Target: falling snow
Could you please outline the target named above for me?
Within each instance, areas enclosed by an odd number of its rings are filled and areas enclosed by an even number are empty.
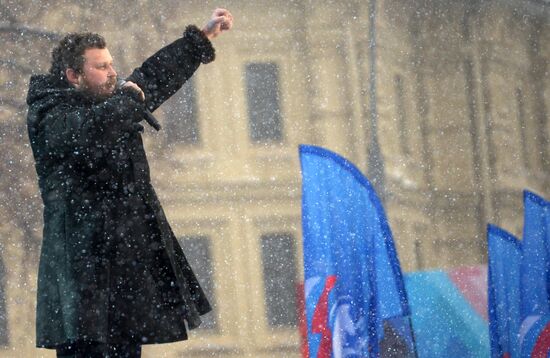
[[[37,293],[44,292],[66,303],[64,307],[49,307],[48,319],[72,313],[71,302],[86,302],[92,315],[118,298],[119,307],[132,307],[91,322],[113,328],[113,323],[144,325],[152,334],[132,337],[143,343],[181,340],[180,317],[192,317],[179,291],[183,281],[196,288],[193,280],[177,278],[165,262],[188,261],[212,307],[197,329],[189,330],[187,342],[143,346],[143,357],[219,357],[301,357],[299,289],[304,284],[301,173],[298,144],[320,145],[347,158],[371,181],[383,203],[408,287],[432,287],[442,269],[463,292],[468,292],[483,328],[487,330],[486,293],[481,294],[487,267],[487,223],[492,223],[523,237],[522,190],[529,189],[549,199],[550,165],[550,4],[549,0],[503,1],[402,0],[249,2],[151,1],[56,1],[3,0],[0,4],[0,158],[0,357],[54,357],[55,351],[35,348]],[[78,98],[67,95],[63,101],[42,103],[57,110],[28,107],[27,98],[31,76],[49,72],[53,48],[69,32],[92,32],[104,35],[119,78],[128,78],[154,52],[182,37],[190,23],[202,30],[216,6],[226,6],[234,16],[233,28],[212,39],[216,60],[199,64],[205,48],[170,53],[175,62],[159,71],[144,89],[147,105],[163,128],[157,132],[139,114],[131,119],[116,115],[132,101],[142,114],[146,107],[125,94],[93,102],[104,111],[95,119],[112,121],[87,128],[87,109],[77,109],[72,120],[66,108]],[[68,278],[54,269],[67,262],[79,263],[81,276],[118,268],[121,282],[110,282],[106,291],[93,278],[79,297],[64,284]],[[415,301],[424,319],[435,312],[436,290]],[[47,176],[33,155],[33,130],[40,133],[41,158],[51,164]],[[461,341],[446,352],[463,352],[473,348]],[[193,72],[195,64],[199,67],[183,86],[174,77]],[[489,338],[479,336],[479,348],[488,352]],[[38,290],[39,266],[48,290]],[[113,287],[125,287],[125,294],[113,299]],[[166,250],[166,237],[174,239],[175,250]],[[384,356],[396,356],[398,349],[389,345]],[[60,204],[60,192],[71,192],[71,198]],[[52,96],[48,86],[35,96]],[[38,118],[41,122],[28,127],[28,118]],[[434,354],[445,349],[432,341]],[[345,315],[349,306],[341,306],[336,314]],[[465,319],[450,312],[448,320]],[[93,196],[86,186],[97,185]],[[197,291],[184,299],[197,300]]]

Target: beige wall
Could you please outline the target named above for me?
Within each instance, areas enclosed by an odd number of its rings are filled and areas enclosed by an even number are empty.
[[[297,273],[302,278],[300,202],[300,173],[297,145],[302,143],[317,144],[344,155],[366,173],[369,130],[368,4],[357,0],[339,4],[321,2],[231,1],[225,4],[235,15],[235,29],[215,40],[218,60],[200,68],[195,77],[201,136],[200,146],[167,145],[165,135],[147,130],[145,135],[153,180],[177,236],[206,235],[211,241],[219,333],[192,332],[190,341],[144,348],[144,357],[208,356],[299,357],[297,329],[271,330],[267,324],[259,237],[266,232],[289,232],[296,238]],[[508,1],[491,1],[468,5],[459,2],[434,0],[413,3],[401,0],[377,1],[377,90],[378,134],[386,176],[386,208],[404,271],[482,263],[486,261],[485,224],[491,221],[521,237],[522,188],[529,188],[548,197],[549,170],[541,160],[550,153],[540,138],[543,132],[548,139],[548,114],[550,110],[550,76],[545,62],[550,56],[549,7],[530,2],[543,15],[535,17],[528,8],[515,11]],[[139,10],[122,1],[114,5],[91,2],[85,5],[65,1],[42,12],[28,5],[15,15],[19,23],[59,33],[88,30],[105,34],[121,74],[126,74],[152,51],[178,37],[187,23],[202,23],[216,4],[196,1],[183,6],[169,1],[145,2]],[[0,356],[53,356],[51,351],[33,349],[36,266],[40,235],[36,231],[35,244],[28,253],[18,223],[9,219],[0,224],[4,246],[1,255],[8,269],[6,290],[10,346],[0,351]],[[284,133],[283,143],[259,145],[249,142],[244,67],[248,62],[275,62],[279,70],[280,96]],[[49,67],[47,51],[18,46],[20,38],[8,37],[11,57],[44,71]],[[0,79],[15,78],[14,88],[3,87],[0,95],[22,101],[28,78],[4,67],[0,68]],[[0,119],[23,121],[23,113],[7,107],[0,112]],[[22,165],[30,192],[37,190],[32,166]],[[29,153],[24,132],[17,145],[29,164]],[[8,218],[16,215],[3,197],[0,212]],[[41,210],[35,196],[33,210]],[[161,108],[155,115],[165,121]],[[24,191],[20,198],[33,197]],[[399,94],[396,77],[401,78]]]

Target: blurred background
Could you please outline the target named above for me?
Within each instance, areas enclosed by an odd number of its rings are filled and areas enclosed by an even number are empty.
[[[492,0],[236,1],[94,1],[58,1],[2,0],[0,7],[0,305],[0,357],[54,357],[53,351],[35,349],[34,329],[37,267],[42,235],[42,207],[26,129],[26,93],[30,75],[49,71],[51,49],[66,32],[94,31],[105,36],[120,77],[128,74],[157,49],[180,37],[188,23],[202,27],[218,5],[229,9],[234,17],[234,28],[213,41],[218,57],[212,64],[202,66],[186,85],[154,113],[164,126],[159,133],[147,128],[144,136],[154,184],[173,229],[216,308],[200,329],[191,332],[190,341],[145,347],[143,357],[300,357],[296,286],[303,281],[299,144],[321,145],[351,160],[370,178],[384,203],[404,272],[487,264],[486,226],[490,221],[521,237],[522,225],[522,190],[527,187],[543,196],[550,197],[550,130],[548,120],[550,108],[550,0]]]

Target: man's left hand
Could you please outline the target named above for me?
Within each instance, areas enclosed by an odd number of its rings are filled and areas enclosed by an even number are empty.
[[[208,22],[204,27],[202,31],[210,40],[216,37],[224,31],[231,30],[233,23],[233,17],[229,11],[225,9],[221,8],[217,8],[213,13],[211,18]]]
[[[144,93],[140,87],[136,84],[133,82],[129,81],[125,81],[123,85],[122,86],[122,90],[126,90],[134,92],[138,94],[140,99],[142,102],[145,101],[145,97]]]

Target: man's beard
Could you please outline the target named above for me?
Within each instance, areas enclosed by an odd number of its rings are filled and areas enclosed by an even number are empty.
[[[90,86],[88,82],[84,78],[80,86],[80,91],[87,96],[97,100],[104,100],[110,97],[114,94],[116,87],[116,77],[110,78],[103,84],[98,86]]]

